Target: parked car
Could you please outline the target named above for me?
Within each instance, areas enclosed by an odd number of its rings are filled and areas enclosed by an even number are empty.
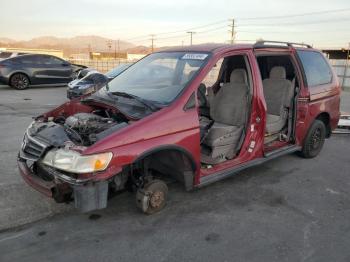
[[[71,63],[71,64],[73,68],[73,73],[72,78],[73,80],[78,78],[82,78],[84,74],[82,73],[86,70],[88,70],[90,69],[86,66],[78,64],[75,64]]]
[[[79,67],[72,64],[60,58],[51,55],[35,54],[28,54],[10,58],[0,61],[0,83],[8,85],[16,89],[20,90],[28,88],[31,85],[65,85],[72,80],[72,75],[75,70],[79,70]]]
[[[349,129],[350,131],[350,115],[349,113],[345,113],[341,115],[338,123],[338,127],[340,128]]]
[[[333,132],[335,133],[342,134],[349,134],[350,132],[350,113],[342,113],[339,120],[337,129]]]
[[[144,213],[151,214],[160,210],[165,206],[168,194],[167,181],[175,180],[183,184],[186,190],[193,190],[236,174],[243,169],[261,164],[277,157],[295,152],[305,158],[317,157],[326,140],[337,126],[339,118],[340,86],[336,75],[322,53],[308,45],[285,43],[258,42],[254,45],[204,45],[174,48],[151,54],[136,63],[97,92],[83,99],[70,101],[37,117],[26,130],[18,158],[19,173],[30,186],[59,202],[74,200],[76,208],[86,211],[107,207],[107,194],[127,189],[135,191],[137,205]],[[144,74],[153,71],[155,65],[167,68],[166,74]]]
[[[106,73],[105,75],[95,70],[91,69],[87,69],[81,70],[80,74],[79,74],[78,78],[72,81],[68,84],[67,93],[67,97],[70,99],[81,97],[81,96],[93,93],[97,91],[107,84],[110,81],[127,69],[131,64],[125,64],[119,66],[112,70]],[[79,76],[84,75],[83,78]]]

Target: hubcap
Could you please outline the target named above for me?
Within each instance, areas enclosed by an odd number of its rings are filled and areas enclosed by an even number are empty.
[[[14,85],[15,86],[19,89],[22,89],[26,87],[28,83],[28,81],[26,77],[21,75],[14,76],[14,79],[12,80]]]

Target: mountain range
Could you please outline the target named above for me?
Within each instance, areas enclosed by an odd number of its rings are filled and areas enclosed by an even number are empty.
[[[129,42],[120,40],[118,49],[118,41],[115,40],[94,35],[89,35],[87,36],[77,36],[69,38],[63,38],[51,36],[47,36],[37,37],[30,40],[23,41],[19,41],[12,39],[4,37],[0,37],[0,47],[38,48],[49,49],[56,49],[63,50],[65,55],[69,55],[75,53],[79,53],[91,51],[102,52],[110,51],[113,52],[116,50],[123,52],[128,51],[126,52],[136,53],[138,52],[145,53],[149,52],[149,48],[145,46],[136,46]]]

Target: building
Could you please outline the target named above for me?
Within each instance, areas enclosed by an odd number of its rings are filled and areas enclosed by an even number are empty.
[[[48,49],[42,49],[24,48],[20,48],[4,47],[0,47],[0,52],[4,52],[21,53],[40,54],[45,54],[52,55],[58,57],[63,58],[63,52],[62,50]]]
[[[337,48],[339,49],[332,48],[328,49],[321,50],[329,59],[338,77],[343,90],[345,90],[350,91],[350,52],[349,48]]]
[[[346,60],[348,56],[348,60],[350,57],[350,52],[349,48],[336,48],[338,49],[332,48],[328,48],[330,49],[323,49],[322,52],[325,53],[330,60]]]
[[[148,54],[137,54],[127,53],[127,60],[130,61],[136,61],[141,59],[147,55]]]
[[[139,60],[145,56],[147,55],[145,54],[139,54],[123,52],[89,52],[89,58],[92,60],[122,60],[135,61]]]
[[[123,59],[127,59],[127,53],[125,52],[89,52],[89,58],[92,60],[108,60]]]

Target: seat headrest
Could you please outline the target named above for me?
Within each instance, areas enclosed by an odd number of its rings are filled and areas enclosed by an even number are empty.
[[[247,85],[248,81],[247,80],[247,74],[245,70],[243,69],[237,69],[233,70],[230,76],[230,83],[236,83],[243,84]]]
[[[272,79],[286,79],[286,71],[284,67],[280,66],[276,66],[271,69],[269,78]]]

